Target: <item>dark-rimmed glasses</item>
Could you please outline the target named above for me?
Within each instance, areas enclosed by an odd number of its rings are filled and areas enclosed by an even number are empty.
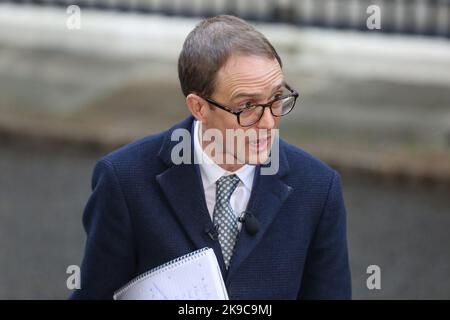
[[[225,106],[210,98],[203,97],[208,103],[216,107],[235,115],[240,126],[245,127],[251,126],[258,122],[262,117],[266,108],[270,109],[272,115],[276,117],[280,117],[288,114],[294,107],[299,94],[298,92],[294,90],[288,85],[284,83],[284,87],[290,92],[289,94],[281,95],[266,104],[253,104],[247,103],[237,108],[232,108]]]

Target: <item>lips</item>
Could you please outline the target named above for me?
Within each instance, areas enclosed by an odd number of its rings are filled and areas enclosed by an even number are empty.
[[[266,138],[261,138],[257,140],[253,141],[250,141],[249,144],[250,151],[254,153],[261,153],[266,151],[270,142],[270,137],[264,137]]]

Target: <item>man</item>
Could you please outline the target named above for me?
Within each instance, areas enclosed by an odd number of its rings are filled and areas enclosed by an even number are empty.
[[[83,222],[88,236],[82,270],[81,289],[74,292],[72,298],[112,298],[114,292],[136,276],[175,258],[204,247],[213,248],[218,259],[230,299],[346,299],[351,297],[350,275],[346,239],[346,216],[339,176],[334,170],[300,149],[277,139],[276,131],[281,117],[291,111],[299,94],[284,82],[281,59],[266,38],[243,20],[230,16],[218,16],[202,20],[188,36],[179,58],[179,78],[186,102],[192,116],[165,132],[150,136],[126,146],[102,158],[95,167],[92,183],[93,192],[84,212]],[[179,152],[180,141],[174,138],[179,131],[191,133],[190,147]],[[276,164],[274,172],[269,171],[269,159]],[[230,137],[230,131],[240,133]]]

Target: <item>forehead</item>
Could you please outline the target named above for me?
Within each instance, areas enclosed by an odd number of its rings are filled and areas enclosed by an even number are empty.
[[[279,86],[283,81],[283,76],[281,68],[277,60],[264,57],[254,56],[235,56],[230,57],[225,64],[219,71],[217,77],[216,94],[232,98],[237,95],[244,93],[255,94],[263,94],[267,90],[271,90],[275,87]]]

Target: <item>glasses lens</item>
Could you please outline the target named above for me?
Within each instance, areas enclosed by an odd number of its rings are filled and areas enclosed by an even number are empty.
[[[282,116],[287,114],[288,113],[293,109],[295,102],[295,97],[291,96],[276,102],[274,104],[272,107],[272,111],[274,115],[278,116]]]
[[[264,107],[260,106],[254,106],[251,108],[245,109],[240,115],[240,122],[241,126],[250,126],[254,124],[259,121],[264,110]],[[295,104],[295,97],[289,96],[289,97],[272,102],[271,110],[273,115],[279,117],[288,114],[293,108]]]
[[[279,117],[284,115],[290,112],[294,106],[295,102],[295,98],[293,97],[286,97],[288,98],[281,99],[277,101],[275,101],[272,105],[272,112],[274,116],[278,116]]]
[[[256,123],[260,118],[264,108],[260,106],[255,106],[248,109],[245,109],[240,115],[240,124],[243,126],[250,126]]]

